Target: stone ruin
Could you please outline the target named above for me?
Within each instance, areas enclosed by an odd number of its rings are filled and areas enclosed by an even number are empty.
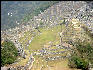
[[[26,58],[26,55],[24,51],[23,46],[19,43],[18,39],[24,35],[24,32],[32,30],[32,32],[35,28],[40,26],[41,27],[48,27],[48,28],[52,27],[56,25],[58,25],[59,21],[64,19],[65,16],[67,18],[65,19],[71,20],[69,19],[76,18],[80,20],[78,21],[82,21],[80,22],[87,24],[85,25],[89,25],[89,29],[91,29],[93,33],[93,24],[92,26],[93,22],[93,9],[91,9],[93,4],[93,2],[92,2],[88,4],[86,2],[82,1],[63,1],[61,2],[60,2],[50,7],[42,13],[40,14],[37,15],[39,16],[36,16],[33,18],[29,20],[27,25],[19,25],[19,26],[12,29],[7,30],[5,31],[1,31],[1,37],[2,39],[0,40],[5,40],[3,39],[7,38],[12,41],[13,41],[16,46],[18,49],[20,55],[24,58]],[[69,24],[69,21],[65,22],[67,23],[66,26]],[[40,22],[44,23],[42,24],[44,25],[40,25]],[[16,70],[14,69],[9,69],[12,70]],[[20,70],[20,66],[19,69]],[[31,24],[32,23],[34,24]],[[55,58],[56,60],[56,57]]]

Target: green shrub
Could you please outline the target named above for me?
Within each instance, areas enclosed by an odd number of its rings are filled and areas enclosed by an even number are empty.
[[[18,55],[18,53],[17,49],[14,44],[10,41],[8,40],[9,41],[5,41],[2,43],[1,52],[1,66],[5,66],[4,65],[13,63],[16,59]]]
[[[78,56],[73,56],[69,59],[70,63],[69,61],[70,65],[68,65],[72,68],[76,68],[84,70],[87,70],[88,68],[88,62],[89,64],[88,60],[83,59]]]
[[[70,58],[69,59],[69,66],[71,67],[78,68],[84,70],[88,70],[89,65],[89,61],[92,65],[93,61],[93,58],[92,60],[93,54],[93,46],[91,44],[87,43],[85,43],[77,42],[76,45],[76,49],[72,50],[75,52],[72,53]]]
[[[43,25],[42,21],[41,23],[40,21],[40,25]]]
[[[77,68],[84,69],[84,70],[88,68],[88,62],[87,62],[83,60],[77,56],[78,57],[74,57],[71,59],[73,59],[77,67]]]

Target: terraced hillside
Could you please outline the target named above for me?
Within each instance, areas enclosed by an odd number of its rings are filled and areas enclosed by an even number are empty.
[[[54,27],[48,28],[49,27],[45,28],[39,28],[40,32],[39,32],[36,30],[33,31],[36,32],[35,35],[32,35],[32,32],[29,32],[29,31],[24,34],[24,36],[19,39],[20,43],[22,42],[22,46],[23,44],[25,49],[29,49],[31,55],[32,54],[34,58],[33,66],[29,67],[31,66],[28,67],[33,70],[35,69],[36,70],[42,69],[45,70],[49,69],[49,68],[53,70],[57,70],[59,69],[61,70],[63,68],[67,70],[69,69],[68,64],[68,57],[70,56],[70,52],[73,46],[70,44],[68,43],[71,41],[77,41],[75,40],[80,39],[82,42],[82,39],[86,41],[89,39],[90,40],[92,40],[88,37],[90,36],[87,36],[81,27],[77,27],[77,28],[75,27],[79,25],[82,26],[84,25],[82,24],[78,21],[75,19],[73,19],[71,23],[71,20],[67,27],[66,26],[64,23],[62,26],[62,32],[63,30],[62,37],[62,47],[60,44],[60,34],[59,34],[61,30],[61,26],[59,25],[58,25]],[[26,59],[19,61],[19,64],[18,62],[17,67],[20,63],[20,66],[22,63],[22,65],[26,62],[23,62],[27,59],[28,59],[27,57]],[[27,54],[27,56],[28,58],[29,54]],[[86,35],[85,36],[85,37],[82,36]],[[76,25],[75,23],[76,20]],[[67,29],[69,30],[66,30]],[[66,64],[63,64],[64,63]]]
[[[14,44],[19,44],[21,45],[17,45],[20,52],[22,56],[22,57],[19,57],[19,58],[15,63],[10,65],[10,67],[17,69],[19,68],[19,70],[21,69],[30,70],[76,70],[78,69],[73,69],[68,67],[68,59],[71,55],[70,54],[74,47],[76,47],[71,43],[78,41],[76,40],[83,41],[91,42],[91,39],[86,33],[82,27],[85,26],[87,27],[86,24],[82,24],[84,23],[82,18],[78,18],[81,16],[79,16],[82,8],[84,8],[83,12],[84,14],[86,7],[85,8],[86,2],[81,1],[83,2],[77,1],[78,2],[71,1],[65,2],[63,1],[59,3],[52,6],[37,16],[33,16],[35,17],[29,21],[28,20],[28,25],[22,25],[18,27],[11,29],[10,29],[4,33],[3,32],[2,39],[3,40],[4,36],[6,39],[6,37],[16,43]],[[91,24],[91,28],[90,29],[93,27],[92,25],[93,23],[92,16],[89,16],[90,20],[91,18],[91,23],[89,20],[89,24]],[[89,15],[83,14],[83,16],[86,15],[86,17]],[[25,55],[25,59],[23,58],[21,58],[24,57]],[[20,51],[23,50],[22,52]],[[64,19],[65,17],[65,21]],[[79,4],[81,5],[78,5]]]
[[[60,44],[60,37],[59,32],[60,34],[61,27],[60,25],[54,26],[56,27],[46,28],[39,28],[39,29],[41,33],[38,34],[38,31],[37,34],[34,38],[33,36],[33,39],[29,45],[28,47],[30,51],[30,53],[33,53],[33,58],[34,56],[35,60],[33,64],[32,69],[32,70],[36,69],[35,70],[43,69],[41,70],[48,70],[50,68],[52,70],[59,70],[57,69],[61,70],[63,68],[68,68],[69,70],[68,65],[68,60],[67,60],[70,55],[70,51],[72,51],[72,49],[73,45],[69,44],[70,41],[76,41],[78,39],[87,41],[87,39],[89,43],[91,39],[88,35],[86,35],[84,31],[81,27],[81,26],[85,26],[84,25],[80,23],[80,22],[75,19],[73,19],[71,24],[71,22],[70,22],[67,27],[64,25],[62,25],[62,32],[63,30],[62,37],[62,47]],[[27,40],[29,36],[30,35],[30,37],[32,37],[29,32],[28,33],[30,34],[26,35],[27,37],[28,35]],[[25,36],[21,39],[27,38]],[[25,41],[24,39],[25,43],[28,43]],[[63,64],[63,62],[65,63],[67,64]],[[76,25],[75,23],[76,20]],[[80,27],[75,27],[78,26]],[[24,45],[24,42],[23,43]]]

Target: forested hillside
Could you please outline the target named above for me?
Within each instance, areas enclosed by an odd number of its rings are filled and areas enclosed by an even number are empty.
[[[24,22],[26,22],[34,16],[40,14],[38,13],[42,12],[49,7],[54,4],[58,2],[59,1],[41,1],[43,2],[39,1],[2,1],[1,4],[1,29],[4,30],[15,27],[16,26]]]

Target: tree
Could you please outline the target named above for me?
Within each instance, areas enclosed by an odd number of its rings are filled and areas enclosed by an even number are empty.
[[[89,63],[93,64],[93,46],[91,44],[83,42],[78,41],[78,42],[75,43],[76,47],[73,51],[74,51],[71,55],[71,57],[69,59],[69,65],[70,67],[74,67],[84,70],[88,70],[89,64]]]
[[[2,43],[1,52],[1,66],[5,66],[4,65],[13,63],[16,59],[18,55],[18,51],[13,42],[12,42],[8,40],[7,40]]]

